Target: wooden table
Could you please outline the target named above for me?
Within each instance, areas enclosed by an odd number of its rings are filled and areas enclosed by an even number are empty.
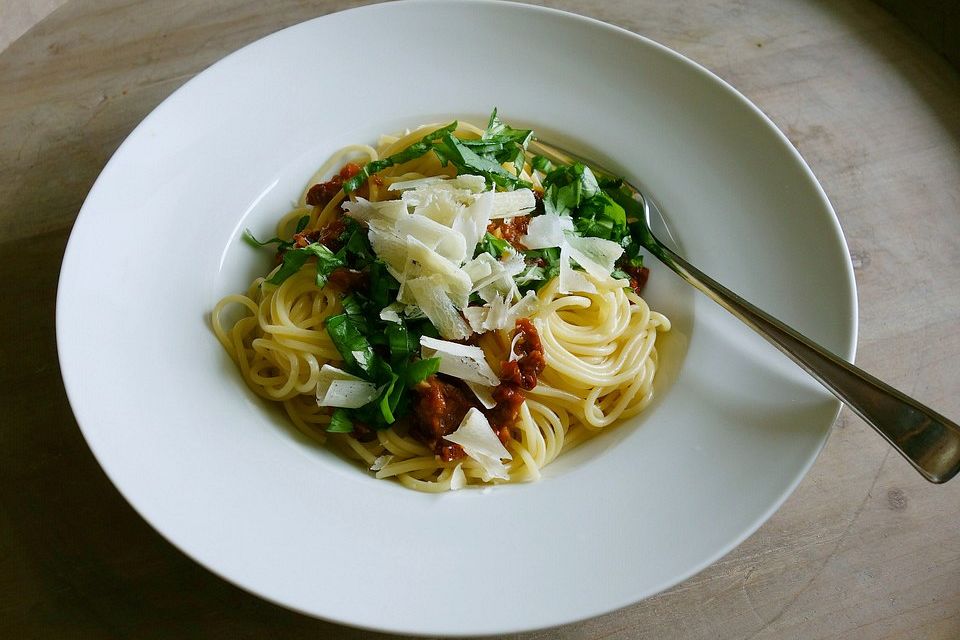
[[[204,638],[303,637],[358,638],[372,635],[291,613],[231,586],[190,561],[143,522],[107,480],[84,443],[62,391],[55,346],[54,305],[60,260],[71,226],[89,187],[119,143],[146,114],[182,83],[221,56],[282,26],[359,3],[239,0],[148,2],[70,0],[0,53],[0,271],[3,277],[0,356],[0,638],[200,637]],[[855,265],[861,312],[859,364],[957,419],[960,411],[960,75],[888,14],[866,0],[820,1],[741,0],[737,2],[556,0],[547,4],[593,16],[642,33],[698,61],[740,89],[786,133],[815,171],[839,214]],[[923,481],[862,422],[844,410],[821,457],[793,496],[754,536],[709,569],[655,598],[593,620],[523,636],[527,638],[959,638],[960,634],[960,480],[938,488]],[[35,0],[38,13],[58,1]]]

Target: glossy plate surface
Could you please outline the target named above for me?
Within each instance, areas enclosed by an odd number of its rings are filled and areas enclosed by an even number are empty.
[[[374,141],[379,133],[456,117],[482,123],[494,105],[511,124],[533,126],[542,136],[621,171],[658,200],[683,253],[706,272],[838,353],[851,358],[857,332],[853,272],[836,217],[810,170],[774,125],[732,88],[689,60],[627,31],[570,14],[509,3],[388,3],[327,16],[266,37],[214,65],[167,99],[131,134],[99,177],[80,213],[64,259],[58,299],[58,342],[65,386],[82,431],[110,478],[138,512],[179,548],[219,575],[267,599],[316,616],[364,627],[422,634],[486,634],[537,628],[597,615],[650,596],[697,572],[733,548],[776,510],[812,464],[838,411],[838,402],[776,351],[654,262],[647,300],[674,321],[674,330],[662,344],[658,401],[643,415],[559,459],[538,483],[424,496],[380,480],[296,435],[281,415],[250,394],[209,328],[209,311],[222,294],[244,291],[252,278],[267,268],[269,259],[238,241],[243,227],[267,237],[315,168],[342,144]]]

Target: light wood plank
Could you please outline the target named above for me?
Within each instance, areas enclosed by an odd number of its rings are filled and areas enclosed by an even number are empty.
[[[243,44],[289,24],[358,3],[279,1],[268,6],[249,0],[146,2],[71,0],[0,54],[0,265],[6,286],[0,321],[0,405],[5,409],[0,432],[0,637],[372,637],[368,634],[285,611],[229,586],[183,556],[143,523],[110,485],[85,446],[66,403],[56,364],[53,307],[60,256],[77,210],[97,174],[121,140],[155,105],[198,71]],[[732,2],[560,1],[545,3],[606,20],[650,37],[704,64],[746,94],[783,130],[812,166],[838,212],[851,249],[860,295],[860,364],[953,417],[960,415],[960,75],[887,13],[865,0],[839,2],[750,0]],[[960,481],[936,488],[923,481],[858,419],[844,411],[820,459],[792,497],[757,533],[712,567],[655,598],[595,619],[518,638],[906,638],[955,639],[960,631]]]

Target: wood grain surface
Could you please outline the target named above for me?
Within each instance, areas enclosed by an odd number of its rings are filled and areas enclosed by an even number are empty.
[[[71,225],[90,186],[119,143],[150,110],[189,78],[235,48],[289,24],[361,3],[239,0],[146,2],[127,0],[70,0],[0,53],[0,272],[3,280],[0,354],[0,638],[355,638],[376,636],[287,611],[229,585],[185,557],[144,523],[107,480],[87,448],[68,407],[59,374],[54,331],[54,306],[59,265]],[[859,364],[956,419],[960,412],[960,75],[885,11],[865,0],[616,1],[558,0],[547,4],[608,21],[652,38],[701,63],[741,90],[781,128],[811,165],[838,212],[853,257],[860,298]],[[521,636],[532,638],[772,639],[777,638],[960,639],[960,479],[944,486],[928,485],[860,420],[844,410],[820,458],[793,496],[754,536],[709,569],[657,597],[592,620]]]

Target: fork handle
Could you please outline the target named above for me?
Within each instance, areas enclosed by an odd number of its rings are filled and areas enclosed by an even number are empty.
[[[654,255],[684,279],[753,329],[804,369],[878,432],[928,480],[934,483],[945,483],[960,471],[960,426],[912,398],[900,392],[807,338],[782,322],[756,307],[694,267],[663,244],[658,242],[649,248]]]

